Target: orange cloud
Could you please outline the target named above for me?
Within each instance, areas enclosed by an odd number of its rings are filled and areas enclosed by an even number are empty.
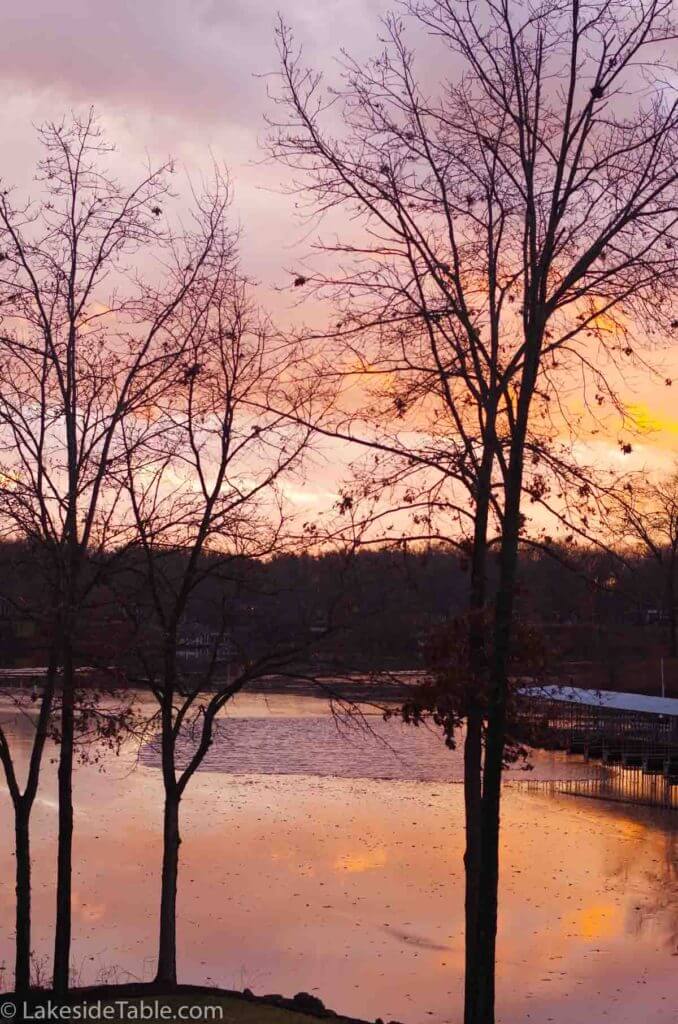
[[[647,404],[640,402],[626,405],[626,411],[638,430],[649,433],[661,433],[678,436],[678,419],[652,411]]]

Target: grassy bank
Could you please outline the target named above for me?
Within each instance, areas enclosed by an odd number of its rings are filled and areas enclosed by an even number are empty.
[[[50,1019],[45,1015],[49,1006],[70,1006],[71,1019],[85,1021],[94,1019],[112,1024],[127,1024],[131,1021],[144,1021],[148,1024],[160,1024],[165,1021],[189,1021],[222,1022],[226,1024],[308,1024],[322,1020],[331,1021],[335,1024],[369,1024],[363,1021],[342,1016],[324,1007],[319,998],[302,993],[290,998],[274,995],[257,997],[247,990],[243,993],[192,986],[180,986],[169,995],[152,984],[129,984],[72,990],[66,998],[57,1000],[47,991],[33,992],[27,999],[9,994],[0,996],[0,1016],[4,1020],[29,1021]],[[13,1015],[7,1004],[14,1009]]]

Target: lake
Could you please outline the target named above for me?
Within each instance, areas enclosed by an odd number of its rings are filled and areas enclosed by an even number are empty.
[[[461,1019],[463,954],[463,802],[460,752],[446,750],[438,734],[369,716],[359,728],[331,715],[323,701],[302,697],[241,695],[222,722],[204,768],[190,783],[183,805],[179,916],[179,966],[182,981],[291,994],[303,989],[317,993],[331,1008],[370,1019],[396,1019],[409,1024],[456,1024]],[[501,921],[498,949],[498,1022],[576,1024],[609,1020],[615,1024],[674,1022],[678,963],[678,873],[675,811],[559,794],[559,784],[602,777],[601,770],[561,754],[534,753],[532,772],[510,771],[503,798]],[[118,758],[109,755],[103,766],[78,766],[75,782],[76,805],[73,967],[80,984],[152,977],[157,917],[162,788],[153,744],[138,750],[130,744]],[[34,816],[35,956],[45,967],[52,939],[56,770],[47,764]],[[0,796],[0,963],[4,965],[4,988],[11,984],[13,908],[13,842],[9,801],[3,786]],[[16,746],[31,739],[31,721],[19,717],[9,726]]]

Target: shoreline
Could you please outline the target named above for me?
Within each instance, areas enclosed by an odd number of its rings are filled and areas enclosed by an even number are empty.
[[[182,1001],[182,997],[193,1006],[221,1005],[228,1012],[221,1019],[236,1024],[240,1018],[244,1024],[252,1019],[247,1010],[253,1006],[272,1011],[260,1024],[266,1024],[270,1018],[271,1024],[295,1024],[302,1018],[312,1021],[330,1020],[340,1024],[374,1024],[367,1020],[345,1016],[325,1006],[320,998],[305,992],[299,992],[292,997],[273,994],[258,996],[246,988],[243,992],[223,988],[180,983],[170,988],[151,982],[132,982],[116,985],[98,985],[73,988],[63,996],[56,997],[53,991],[46,989],[31,989],[27,994],[0,993],[0,1014],[4,1003],[35,1013],[47,1007],[58,1005],[73,1007],[108,1005],[138,1000],[140,1005],[148,1002]],[[396,1020],[388,1024],[400,1024]],[[220,1019],[205,1016],[205,1019]]]

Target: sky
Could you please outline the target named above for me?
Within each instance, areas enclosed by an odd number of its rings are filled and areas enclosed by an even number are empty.
[[[266,75],[278,67],[273,33],[279,8],[275,0],[60,0],[35,0],[25,5],[0,0],[3,30],[0,39],[0,69],[2,150],[0,176],[7,181],[25,183],[37,155],[33,125],[93,104],[126,161],[140,166],[148,155],[157,162],[170,155],[193,176],[209,165],[212,156],[228,165],[236,186],[236,216],[243,226],[243,247],[250,271],[270,285],[288,284],[291,252],[306,233],[294,216],[293,204],[279,193],[284,177],[282,169],[264,165],[265,112],[271,112]],[[284,15],[313,63],[328,66],[341,43],[353,47],[355,39],[374,40],[384,5],[378,0],[333,0],[305,3],[295,0],[285,5]]]
[[[32,0],[28,3],[0,0],[3,31],[0,35],[0,178],[7,184],[29,185],[36,156],[35,124],[94,105],[111,139],[132,171],[141,170],[148,157],[155,163],[173,155],[181,171],[196,177],[216,159],[228,165],[235,187],[234,217],[241,225],[244,269],[258,280],[279,319],[304,317],[289,276],[309,249],[308,227],[297,218],[292,200],[283,192],[288,172],[267,162],[261,145],[266,133],[265,115],[272,112],[266,75],[276,69],[274,29],[280,2],[274,0]],[[282,12],[304,49],[307,62],[333,75],[341,46],[359,57],[378,50],[379,20],[389,5],[383,0],[288,0]],[[646,429],[624,467],[671,471],[678,448],[678,391],[665,388],[638,371],[624,383],[625,399]],[[326,502],[336,487],[328,467],[319,469],[306,489],[309,503]],[[619,458],[619,438],[613,434],[592,440],[591,456],[613,465]],[[678,350],[651,357],[661,361],[661,375],[678,379]]]

